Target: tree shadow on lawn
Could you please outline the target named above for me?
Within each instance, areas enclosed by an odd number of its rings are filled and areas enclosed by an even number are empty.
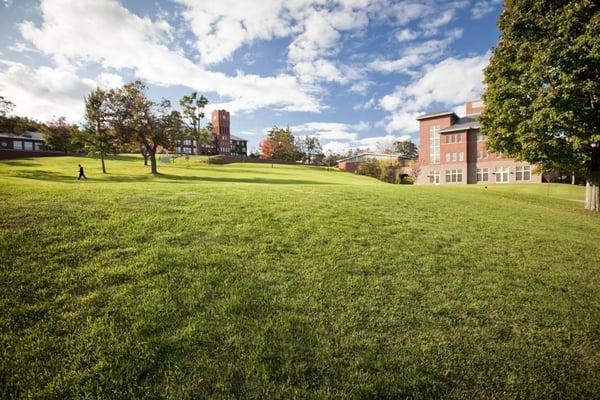
[[[259,177],[251,178],[217,177],[189,176],[184,176],[164,174],[159,174],[155,177],[149,174],[141,176],[112,175],[108,174],[100,178],[92,177],[88,177],[87,181],[94,182],[104,183],[115,182],[150,182],[175,183],[198,182],[214,182],[237,183],[279,184],[298,185],[308,184],[313,185],[329,184],[331,183],[308,180],[294,179],[283,179],[263,178]],[[29,170],[25,171],[16,171],[9,174],[9,176],[43,181],[64,182],[72,182],[77,181],[77,175],[67,175],[55,172],[44,170]]]
[[[42,165],[41,163],[30,161],[32,160],[22,159],[18,159],[16,160],[1,160],[0,163],[5,165],[14,166],[30,167],[34,166],[38,166]]]

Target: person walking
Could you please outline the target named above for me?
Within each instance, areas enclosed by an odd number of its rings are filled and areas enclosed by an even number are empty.
[[[83,166],[80,164],[78,164],[79,168],[79,175],[77,179],[77,180],[81,180],[79,179],[84,178],[86,181],[87,179],[87,177],[85,175]]]

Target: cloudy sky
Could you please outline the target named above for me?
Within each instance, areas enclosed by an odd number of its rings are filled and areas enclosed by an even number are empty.
[[[417,143],[416,115],[433,109],[448,108],[463,112],[462,103],[479,97],[482,91],[482,70],[498,37],[496,22],[501,9],[501,0],[417,1],[371,0],[172,0],[148,1],[122,0],[0,0],[0,94],[17,103],[16,113],[44,120],[65,116],[74,122],[81,121],[84,95],[95,87],[113,87],[138,78],[148,83],[150,96],[156,100],[165,97],[175,102],[183,95],[195,90],[210,98],[209,110],[222,107],[232,112],[232,133],[250,140],[250,149],[255,149],[267,128],[290,125],[296,135],[318,135],[325,148],[340,151],[353,147],[367,147],[398,138],[411,138]]]

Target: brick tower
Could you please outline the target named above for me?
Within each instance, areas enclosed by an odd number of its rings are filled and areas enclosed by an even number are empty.
[[[231,150],[230,131],[230,114],[225,110],[214,110],[212,113],[212,120],[213,130],[216,137],[216,146],[217,154],[230,154]]]

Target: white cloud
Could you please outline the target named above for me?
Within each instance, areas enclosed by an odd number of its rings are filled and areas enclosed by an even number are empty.
[[[236,50],[243,45],[259,39],[264,40],[290,35],[292,29],[282,14],[284,11],[284,0],[276,0],[246,1],[230,0],[208,1],[183,0],[175,0],[184,6],[183,16],[190,26],[197,39],[195,44],[200,54],[200,61],[205,64],[214,64],[230,58]]]
[[[153,21],[146,17],[142,18],[131,13],[115,0],[102,1],[82,0],[74,3],[68,0],[42,0],[41,7],[43,21],[40,27],[28,21],[21,24],[20,29],[23,37],[41,51],[52,56],[59,65],[92,62],[117,71],[132,69],[136,76],[158,85],[183,85],[202,92],[214,92],[224,97],[232,112],[268,107],[291,111],[319,111],[321,105],[294,76],[283,74],[267,77],[239,74],[232,76],[206,70],[186,58],[181,52],[170,50],[167,45],[172,30],[164,20]]]
[[[124,85],[124,82],[121,76],[113,73],[101,72],[96,79],[100,87],[111,89],[109,88],[116,88]]]
[[[84,96],[96,86],[96,81],[89,79],[81,78],[71,69],[63,67],[54,68],[46,67],[32,68],[19,63],[0,61],[6,68],[0,72],[0,92],[16,105],[15,114],[28,116],[45,121],[59,117],[64,116],[71,121],[78,121],[83,113],[84,103]]]
[[[482,0],[475,3],[471,10],[471,15],[473,19],[479,19],[492,12],[501,4],[501,0]]]
[[[418,34],[414,31],[410,29],[407,28],[400,31],[396,34],[396,36],[397,40],[401,42],[406,41],[410,41],[417,38]]]
[[[376,106],[376,99],[374,98],[372,98],[370,99],[364,103],[357,104],[352,108],[355,110],[365,110],[373,108]]]
[[[370,87],[375,84],[373,83],[375,82],[368,80],[363,79],[351,85],[349,89],[352,92],[359,93],[357,94],[365,95]]]
[[[300,134],[303,136],[316,136],[321,140],[344,141],[356,141],[358,138],[358,132],[368,130],[370,126],[369,122],[362,121],[354,125],[345,123],[327,122],[311,122],[291,127],[292,131]]]
[[[462,36],[463,30],[459,28],[451,30],[444,39],[434,39],[412,44],[404,48],[401,52],[400,58],[393,60],[377,59],[369,63],[368,67],[372,70],[385,73],[402,73],[412,75],[416,75],[415,67],[419,67],[425,63],[438,59],[446,52],[451,43]]]
[[[380,106],[391,114],[386,119],[386,132],[401,132],[410,133],[415,132],[418,125],[415,119],[417,115],[426,111],[428,107],[435,103],[453,107],[459,104],[479,97],[483,91],[483,68],[488,64],[490,53],[468,58],[448,58],[435,65],[429,65],[424,68],[422,77],[406,86],[397,87],[394,92],[380,99]]]

